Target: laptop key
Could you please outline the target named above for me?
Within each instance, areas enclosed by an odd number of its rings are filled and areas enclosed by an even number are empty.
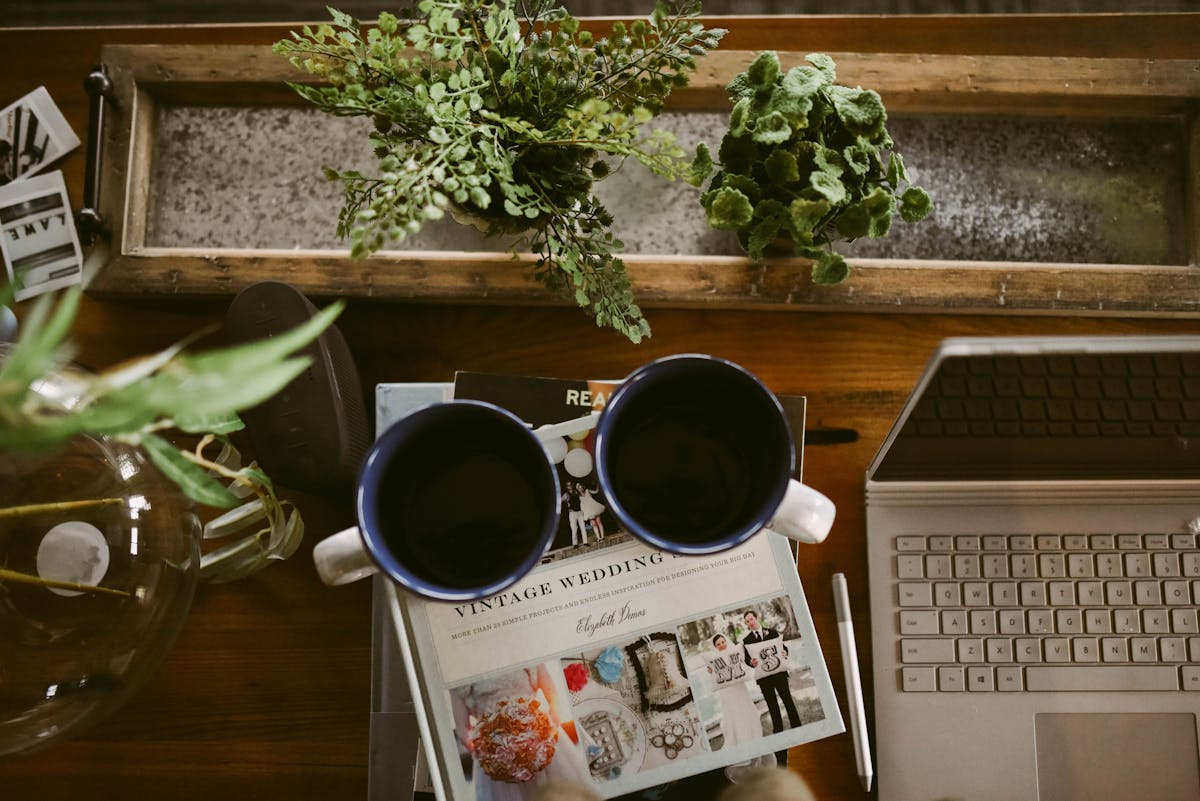
[[[923,561],[921,556],[916,554],[900,554],[896,556],[897,568],[897,577],[902,580],[919,579],[924,577]]]
[[[963,668],[946,666],[937,668],[939,690],[943,692],[960,692],[964,690],[964,673]]]
[[[1041,650],[1042,642],[1040,639],[1032,638],[1019,638],[1014,641],[1016,661],[1021,663],[1038,662],[1042,661],[1042,654]]]
[[[1166,604],[1171,605],[1187,605],[1191,603],[1191,594],[1188,581],[1166,581],[1163,585],[1163,591]]]
[[[1095,575],[1094,563],[1091,554],[1081,553],[1070,553],[1067,558],[1067,571],[1069,576],[1073,578],[1089,578]]]
[[[1037,569],[1035,556],[1031,554],[1013,554],[1011,557],[1011,575],[1015,578],[1035,578]]]
[[[1160,641],[1161,660],[1165,662],[1183,662],[1187,661],[1187,648],[1185,639],[1180,637],[1168,637]]]
[[[948,639],[901,639],[901,662],[911,664],[928,664],[951,663],[955,661],[955,640]]]
[[[1013,666],[1005,666],[996,668],[996,686],[999,691],[1018,691],[1022,690],[1024,685],[1021,668]]]
[[[1077,591],[1079,603],[1084,606],[1098,606],[1103,604],[1104,600],[1104,594],[1103,583],[1098,581],[1085,581],[1078,584]]]
[[[1179,673],[1174,666],[1100,665],[1072,665],[1068,666],[1033,666],[1025,668],[1025,686],[1028,691],[1174,691],[1180,689]]]
[[[1116,553],[1101,553],[1096,556],[1096,560],[1097,568],[1096,573],[1098,577],[1105,578],[1119,578],[1123,576],[1123,564],[1120,554]]]
[[[1071,661],[1071,641],[1065,638],[1047,638],[1044,642],[1045,661],[1051,663],[1066,663]]]
[[[1006,634],[1022,634],[1026,632],[1025,621],[1023,612],[1018,609],[1006,609],[999,612],[999,628],[1001,633]]]
[[[925,538],[922,536],[898,536],[895,543],[897,551],[921,551],[925,550]]]
[[[951,578],[951,561],[949,556],[945,555],[932,554],[925,556],[925,573],[928,578],[936,579]]]
[[[1096,638],[1091,638],[1083,637],[1072,640],[1072,653],[1073,661],[1077,663],[1082,663],[1097,662],[1099,657],[1099,646]]]
[[[1009,663],[1013,661],[1012,646],[1012,640],[1005,638],[988,638],[985,643],[987,661],[994,663]],[[1194,638],[1197,642],[1200,648],[1200,638]]]
[[[1134,583],[1134,592],[1137,604],[1140,606],[1151,606],[1163,603],[1162,598],[1161,584],[1156,581],[1138,581]]]
[[[967,619],[965,611],[961,610],[949,610],[941,612],[942,634],[961,635],[967,632]]]
[[[1009,574],[1007,557],[1001,554],[985,554],[982,559],[982,573],[985,578],[1007,578]]]
[[[1011,606],[1017,604],[1018,591],[1016,582],[996,582],[991,585],[992,601],[994,605],[1000,607]]]
[[[1180,554],[1172,552],[1161,552],[1153,554],[1153,572],[1156,577],[1162,577],[1171,578],[1181,576]]]
[[[954,574],[955,578],[970,579],[980,577],[980,566],[979,557],[973,554],[958,554],[953,557],[953,564]]]
[[[1135,637],[1130,639],[1130,651],[1133,662],[1158,662],[1158,657],[1157,640],[1149,637]]]
[[[1175,608],[1171,610],[1171,627],[1173,633],[1197,633],[1200,629],[1198,622],[1197,610],[1193,608]]]
[[[1139,614],[1137,610],[1131,609],[1114,610],[1114,628],[1117,633],[1126,634],[1132,634],[1141,633],[1141,628]]]
[[[1101,639],[1101,654],[1103,662],[1129,662],[1128,642],[1124,637],[1106,637]]]
[[[981,639],[969,638],[957,640],[958,662],[963,663],[979,663],[984,661],[984,656],[983,643]]]
[[[910,610],[900,612],[900,633],[907,635],[935,635],[939,632],[937,611],[928,611]]]
[[[933,551],[950,551],[954,550],[954,538],[951,536],[931,536],[929,539],[929,548]]]
[[[1109,611],[1105,609],[1092,609],[1090,610],[1085,610],[1084,616],[1085,620],[1085,629],[1089,634],[1106,633],[1112,633],[1112,622]]]
[[[934,586],[934,596],[936,605],[941,606],[962,606],[961,584],[947,582],[945,583],[936,583]]]
[[[1123,606],[1132,604],[1132,590],[1130,582],[1126,581],[1109,581],[1105,583],[1107,600],[1110,605],[1117,606]]]
[[[901,671],[901,684],[904,691],[913,692],[936,692],[936,668],[904,667]]]
[[[1200,690],[1200,666],[1184,666],[1182,670],[1183,689],[1193,691]]]
[[[898,598],[900,607],[925,607],[932,606],[932,588],[930,584],[915,582],[901,582],[898,586]]]
[[[971,666],[967,668],[967,687],[968,691],[977,692],[986,692],[995,690],[993,670],[989,667],[983,666]]]
[[[1134,578],[1142,578],[1151,576],[1151,572],[1149,555],[1145,553],[1127,553],[1125,556],[1125,566],[1126,576]]]
[[[1053,633],[1054,629],[1053,624],[1053,616],[1051,610],[1045,609],[1038,610],[1029,610],[1028,615],[1028,632],[1031,634],[1048,634]]]

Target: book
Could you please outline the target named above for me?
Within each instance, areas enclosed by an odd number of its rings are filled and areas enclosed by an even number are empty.
[[[526,797],[548,779],[579,781],[606,798],[710,772],[845,730],[787,539],[766,532],[733,550],[706,557],[678,556],[650,547],[621,530],[591,478],[591,432],[584,430],[549,447],[567,495],[558,533],[539,566],[511,588],[492,598],[462,604],[430,603],[383,582],[376,590],[391,614],[404,671],[413,690],[411,711],[421,731],[429,788],[436,797],[474,801]],[[568,421],[601,409],[617,383],[458,373],[451,395],[497,403],[535,427]],[[405,401],[428,401],[446,388],[381,385],[377,392],[380,431],[405,412]],[[798,444],[802,444],[804,400],[784,399]],[[375,691],[403,680],[393,659]],[[768,655],[753,669],[744,659],[747,647]],[[372,758],[388,759],[386,748],[376,741],[372,722]]]

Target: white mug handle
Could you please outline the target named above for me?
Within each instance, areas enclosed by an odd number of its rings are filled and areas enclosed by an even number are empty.
[[[792,478],[773,520],[767,524],[766,528],[801,543],[816,544],[823,542],[829,534],[836,515],[836,508],[832,501],[822,493]]]
[[[321,580],[328,586],[338,586],[356,581],[376,573],[379,569],[367,551],[358,527],[352,527],[329,536],[317,543],[313,551],[313,560]]]

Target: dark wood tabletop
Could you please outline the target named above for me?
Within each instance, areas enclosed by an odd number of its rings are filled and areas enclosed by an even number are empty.
[[[366,795],[370,677],[370,583],[330,590],[319,583],[309,555],[316,539],[353,523],[349,496],[292,494],[307,520],[307,542],[294,557],[239,583],[200,586],[182,634],[159,670],[125,706],[94,728],[48,749],[0,761],[0,798],[84,801],[95,799],[286,799],[290,801],[362,798]],[[777,392],[807,395],[810,442],[804,459],[806,481],[835,500],[840,514],[827,544],[802,548],[798,567],[839,699],[846,710],[842,666],[829,582],[834,571],[848,575],[864,678],[871,675],[863,504],[864,471],[935,345],[944,337],[964,335],[1197,333],[1196,319],[928,314],[721,310],[651,308],[652,339],[633,346],[569,307],[353,302],[339,322],[360,369],[364,392],[384,381],[450,381],[457,369],[581,378],[622,375],[653,358],[679,352],[707,352],[747,365]],[[81,84],[104,42],[270,43],[288,30],[270,25],[184,28],[0,30],[0,106],[45,84],[80,136],[87,130],[87,99]],[[1051,52],[1047,38],[1074,39],[1079,53],[1135,52],[1153,36],[1182,56],[1194,57],[1197,24],[1190,14],[1186,25],[1099,20],[1077,29],[1018,17],[986,31],[974,17],[954,22],[920,21],[925,47],[947,41],[950,24],[966,52]],[[228,299],[104,300],[88,297],[75,330],[82,364],[96,368],[165,346],[222,317]],[[821,799],[862,799],[851,738],[847,733],[791,750],[788,765],[807,779]],[[881,21],[850,30],[837,18],[814,21],[794,48],[896,49],[897,41]],[[62,162],[72,202],[79,206],[85,158],[82,147]],[[854,431],[853,440],[819,445],[822,428]]]

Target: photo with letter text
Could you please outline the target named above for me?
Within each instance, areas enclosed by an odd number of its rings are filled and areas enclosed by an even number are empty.
[[[764,737],[825,719],[825,715],[812,667],[798,659],[804,643],[787,595],[730,609],[680,626],[678,632],[710,748],[715,751],[746,745]]]

